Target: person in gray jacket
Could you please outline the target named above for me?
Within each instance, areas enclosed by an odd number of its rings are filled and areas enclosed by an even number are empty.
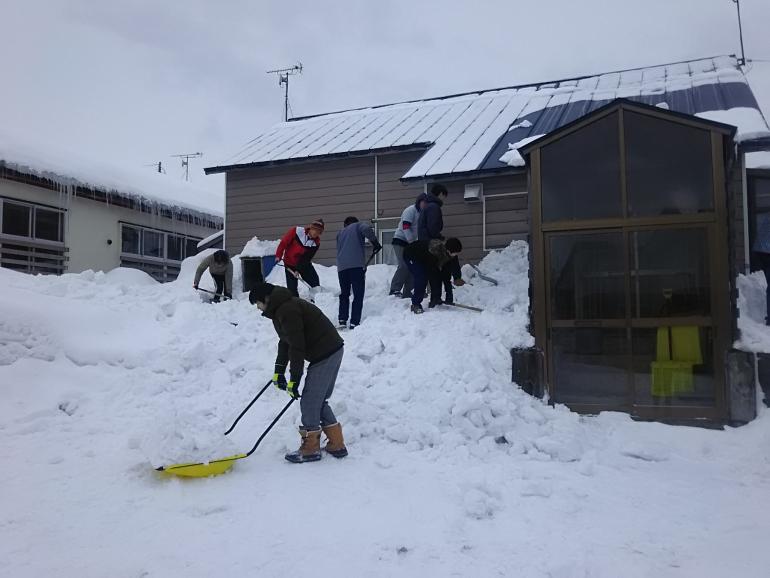
[[[216,285],[216,294],[213,300],[215,302],[219,302],[222,294],[227,298],[232,298],[232,287],[233,267],[232,262],[227,251],[221,250],[217,250],[212,254],[203,259],[197,268],[194,280],[193,287],[197,290],[201,278],[206,269],[208,269]]]
[[[374,249],[373,255],[381,250],[381,246],[371,226],[360,222],[355,216],[350,216],[345,219],[343,228],[337,235],[337,263],[338,275],[341,291],[339,298],[339,314],[338,318],[340,328],[346,327],[350,315],[350,329],[354,328],[360,324],[365,290],[365,270],[366,262],[365,240],[369,239]],[[350,298],[351,288],[353,293],[352,313],[350,305]]]
[[[415,202],[407,207],[403,211],[392,241],[393,249],[398,261],[397,269],[393,276],[391,281],[389,295],[405,298],[411,298],[413,287],[413,277],[404,259],[404,248],[418,240],[418,229],[419,215],[424,205],[427,195],[423,193],[417,197]]]

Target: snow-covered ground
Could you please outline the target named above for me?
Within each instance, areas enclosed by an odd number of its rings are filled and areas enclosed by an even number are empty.
[[[36,278],[0,269],[0,563],[0,577],[40,577],[380,576],[657,577],[766,577],[770,567],[768,499],[770,492],[770,411],[745,427],[720,431],[634,422],[621,413],[584,417],[527,396],[510,383],[510,346],[531,344],[527,329],[526,245],[516,244],[488,257],[480,268],[502,282],[493,288],[477,277],[457,292],[457,301],[487,308],[483,314],[457,309],[430,310],[420,317],[409,314],[407,302],[386,296],[391,267],[370,267],[363,325],[345,335],[345,357],[332,403],[344,427],[351,456],[296,466],[283,461],[283,452],[297,447],[296,411],[291,411],[255,454],[221,477],[187,480],[160,476],[153,468],[162,463],[247,449],[288,398],[272,388],[226,439],[221,434],[272,373],[276,342],[272,325],[244,300],[205,305],[191,288],[195,260],[186,260],[179,281],[161,286],[142,273],[129,270]],[[318,304],[334,320],[337,305],[332,293],[322,293]],[[319,268],[323,286],[336,288],[334,268]]]

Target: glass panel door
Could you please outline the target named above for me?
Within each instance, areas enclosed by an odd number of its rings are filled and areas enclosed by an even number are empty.
[[[628,356],[629,350],[626,325],[626,275],[623,232],[616,232],[553,234],[547,236],[548,258],[547,273],[550,332],[549,342],[553,391],[556,402],[616,407],[628,404]]]

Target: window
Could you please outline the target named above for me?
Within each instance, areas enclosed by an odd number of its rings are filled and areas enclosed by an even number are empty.
[[[198,251],[197,246],[201,239],[193,238],[187,238],[186,243],[186,250],[185,257],[188,257],[196,255]]]
[[[20,204],[7,201],[3,201],[2,230],[2,234],[31,237],[31,216],[33,207],[29,205]]]
[[[122,223],[121,266],[139,269],[145,271],[157,280],[162,282],[174,280],[179,273],[181,261],[188,256],[196,254],[196,246],[201,239],[178,234]]]
[[[622,207],[618,113],[613,113],[596,121],[541,148],[542,218],[544,222],[622,217]]]
[[[0,211],[2,215],[0,230],[0,266],[28,273],[57,274],[63,273],[66,267],[66,249],[64,245],[64,211],[33,204],[0,199]]]
[[[161,258],[164,258],[164,234],[160,232],[144,229],[142,231],[142,255]]]
[[[631,300],[633,317],[662,317],[707,316],[711,314],[709,257],[706,230],[702,228],[688,229],[664,229],[630,233]]]
[[[398,260],[392,244],[393,237],[396,230],[392,229],[393,230],[380,230],[380,242],[383,248],[379,258],[379,263],[398,266]]]
[[[692,214],[714,210],[711,144],[711,137],[709,131],[625,110],[624,117],[626,152],[627,156],[626,167],[628,198],[628,214],[635,217],[680,214]]]
[[[40,239],[60,242],[63,241],[63,230],[62,232],[63,213],[59,211],[45,209],[40,207],[35,207],[35,238]]]
[[[184,237],[169,234],[167,238],[167,258],[172,260],[181,261],[184,257],[185,241]]]
[[[597,234],[573,234],[552,236],[550,242],[551,315],[554,320],[582,320],[619,319],[625,317],[625,270],[622,233],[599,233]]]
[[[135,254],[140,254],[140,237],[141,233],[139,229],[125,225],[122,225],[122,235],[121,252]]]

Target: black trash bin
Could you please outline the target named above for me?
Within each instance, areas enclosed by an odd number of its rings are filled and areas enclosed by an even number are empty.
[[[249,292],[259,283],[263,282],[262,265],[262,257],[241,257],[242,277],[243,292]]]
[[[543,353],[540,349],[533,347],[528,348],[515,348],[511,350],[512,362],[512,380],[520,386],[522,390],[529,394],[538,398],[543,398],[545,392],[544,375],[544,357]]]

